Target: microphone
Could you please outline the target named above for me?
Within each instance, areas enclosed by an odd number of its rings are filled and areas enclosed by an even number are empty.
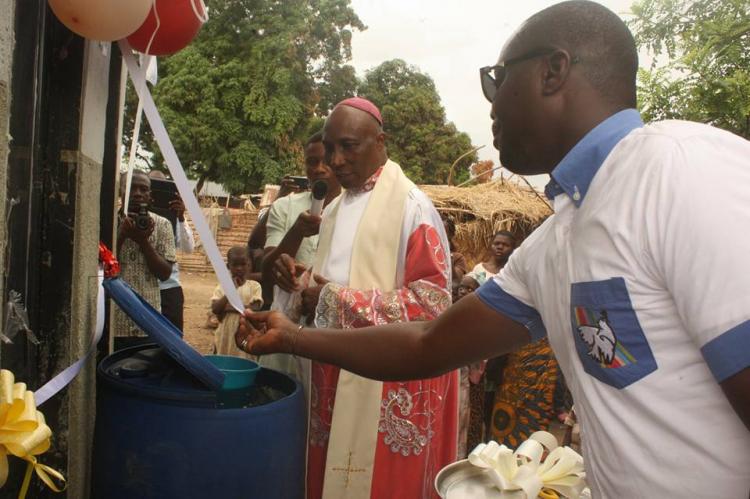
[[[328,190],[328,184],[323,180],[316,180],[312,185],[312,195],[313,199],[310,210],[311,214],[316,216],[320,216],[322,212],[323,208],[323,204]]]

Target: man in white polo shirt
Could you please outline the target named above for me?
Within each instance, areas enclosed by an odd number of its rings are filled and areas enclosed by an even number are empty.
[[[506,352],[547,334],[572,391],[580,421],[588,481],[595,498],[747,498],[750,490],[750,234],[750,143],[730,133],[697,123],[669,121],[644,126],[636,109],[637,52],[630,32],[616,15],[600,5],[582,0],[553,5],[527,20],[501,52],[498,65],[481,70],[483,91],[492,104],[493,132],[503,165],[520,174],[551,173],[547,191],[556,212],[515,251],[499,275],[433,321],[344,331],[300,330],[277,314],[250,314],[236,336],[253,353],[282,350],[328,362],[369,377],[389,380],[422,377]]]

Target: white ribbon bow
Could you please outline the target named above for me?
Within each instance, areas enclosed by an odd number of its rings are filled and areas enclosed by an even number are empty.
[[[479,444],[468,457],[469,462],[473,465],[487,470],[488,475],[496,487],[502,492],[523,491],[527,499],[538,498],[543,488],[553,490],[565,498],[578,499],[586,485],[584,480],[585,476],[582,456],[569,447],[558,447],[555,437],[548,432],[539,431],[534,433],[514,452],[504,445],[500,445],[493,441],[486,444]],[[545,448],[549,453],[543,461],[542,459]]]

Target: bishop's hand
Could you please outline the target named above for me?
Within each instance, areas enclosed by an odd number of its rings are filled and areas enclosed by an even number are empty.
[[[300,329],[298,325],[289,320],[285,315],[277,311],[265,312],[255,312],[246,309],[235,335],[235,341],[238,348],[243,351],[255,355],[261,355],[273,353],[294,353],[294,340]]]
[[[308,316],[308,323],[311,324],[314,318],[320,295],[323,288],[329,281],[318,274],[314,274],[313,276],[316,286],[312,286],[302,290],[301,294],[302,302],[302,314]]]

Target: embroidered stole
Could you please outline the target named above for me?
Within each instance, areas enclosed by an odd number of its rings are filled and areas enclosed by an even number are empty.
[[[342,369],[339,375],[328,447],[323,494],[323,499],[357,499],[370,497],[381,410],[382,382],[366,379]],[[388,160],[374,188],[356,231],[351,258],[349,287],[356,289],[379,289],[383,291],[391,291],[397,287],[396,278],[403,221],[408,194],[415,186],[404,174],[398,164]],[[319,272],[329,254],[340,202],[340,196],[321,224],[319,243],[314,270]]]

